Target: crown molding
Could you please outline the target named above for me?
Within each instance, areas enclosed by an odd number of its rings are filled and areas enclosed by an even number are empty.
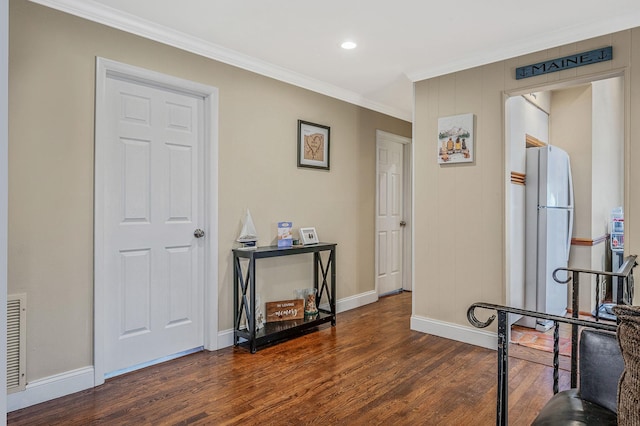
[[[459,61],[446,62],[443,66],[406,73],[410,81],[415,82],[453,73],[496,62],[510,59],[536,52],[605,35],[640,26],[640,14],[635,13],[608,20],[595,21],[567,27],[538,36],[529,40],[514,40],[508,45],[500,49],[486,49]]]
[[[411,143],[412,139],[377,129],[376,132],[376,139],[388,142],[397,143],[402,145]]]
[[[369,109],[407,121],[412,121],[412,112],[373,101],[355,92],[350,91],[255,58],[238,52],[171,29],[109,7],[91,1],[81,0],[29,0],[32,2],[114,28],[215,60],[318,93]]]

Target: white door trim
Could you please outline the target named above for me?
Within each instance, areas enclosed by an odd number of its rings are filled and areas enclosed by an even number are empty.
[[[407,291],[412,291],[412,238],[413,234],[412,221],[413,217],[412,202],[412,139],[380,130],[376,130],[376,207],[378,204],[378,160],[377,155],[379,143],[383,141],[398,143],[403,144],[403,170],[404,174],[403,179],[403,196],[404,202],[403,209],[404,219],[407,223],[404,233],[403,244],[403,282],[402,288]],[[375,255],[374,272],[378,270],[378,248],[376,243]],[[379,230],[376,222],[375,229],[374,238],[377,238]],[[376,214],[374,210],[374,218]],[[376,285],[376,292],[378,291]]]
[[[205,217],[204,228],[206,232],[204,263],[205,272],[204,293],[204,347],[208,350],[214,350],[218,348],[217,336],[218,332],[218,245],[217,241],[218,229],[218,135],[218,88],[208,86],[106,59],[97,56],[96,63],[95,126],[94,231],[94,387],[104,383],[105,366],[104,357],[104,343],[106,327],[104,267],[104,251],[105,235],[104,210],[106,166],[105,162],[106,130],[106,79],[116,77],[182,93],[202,97],[204,101],[204,129]]]
[[[0,0],[0,319],[0,368],[0,424],[6,424],[7,401],[6,390],[6,352],[7,348],[6,313],[7,287],[8,227],[8,96],[8,87],[9,35],[8,27],[9,23],[9,0]]]

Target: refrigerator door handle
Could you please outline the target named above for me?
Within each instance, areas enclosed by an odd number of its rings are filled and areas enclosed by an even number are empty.
[[[574,206],[574,193],[572,177],[570,161],[567,157],[567,162],[568,184],[569,185],[568,192],[568,207],[573,208]],[[571,223],[573,222],[572,220]]]
[[[569,160],[567,157],[567,162],[568,184],[569,186],[568,191],[568,195],[569,219],[567,241],[567,251],[566,249],[567,257],[567,261],[568,263],[570,253],[572,234],[573,229],[574,213],[574,191],[572,178],[571,165]]]
[[[568,226],[567,237],[566,254],[566,258],[567,262],[569,261],[570,249],[571,247],[572,233],[574,217],[574,213],[573,209],[568,209],[569,216],[568,217]]]

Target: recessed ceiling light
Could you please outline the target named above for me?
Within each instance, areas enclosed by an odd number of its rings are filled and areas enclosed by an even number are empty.
[[[350,41],[346,41],[342,43],[341,46],[344,49],[349,50],[353,49],[357,47],[357,44],[354,42]]]

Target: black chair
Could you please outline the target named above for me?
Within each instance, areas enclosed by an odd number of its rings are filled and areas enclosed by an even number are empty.
[[[586,329],[581,332],[579,348],[579,388],[566,390],[556,394],[548,401],[532,424],[537,426],[548,425],[558,426],[563,425],[617,425],[617,394],[618,382],[624,369],[624,363],[615,333]]]

